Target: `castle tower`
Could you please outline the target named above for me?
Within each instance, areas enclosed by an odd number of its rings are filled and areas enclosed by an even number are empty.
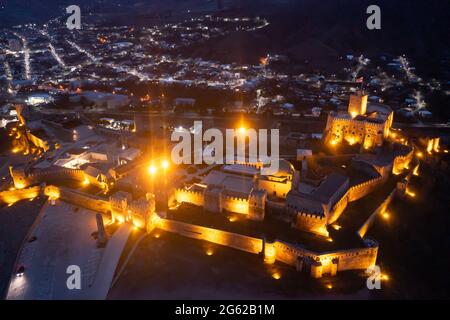
[[[248,219],[257,221],[261,221],[264,220],[265,214],[265,205],[267,196],[267,192],[265,190],[261,190],[253,189],[250,194],[248,200]]]
[[[13,166],[12,165],[9,167],[10,171],[10,176],[11,176],[14,183],[14,187],[17,189],[22,189],[29,186],[31,183],[32,185],[32,180],[29,176],[28,172],[28,168],[25,165]]]
[[[348,108],[348,112],[352,117],[353,118],[359,115],[363,115],[366,114],[367,108],[368,95],[364,94],[364,93],[360,91],[356,94],[350,95],[350,98]]]

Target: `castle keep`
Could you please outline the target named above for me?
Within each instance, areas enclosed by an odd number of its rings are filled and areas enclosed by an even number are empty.
[[[361,93],[350,96],[349,106],[346,112],[330,112],[328,116],[325,131],[325,142],[331,145],[335,145],[344,141],[351,145],[358,144],[365,150],[369,150],[382,145],[384,141],[389,135],[389,131],[392,125],[393,119],[393,112],[388,106],[377,104],[373,104],[367,105],[367,100],[368,96]]]

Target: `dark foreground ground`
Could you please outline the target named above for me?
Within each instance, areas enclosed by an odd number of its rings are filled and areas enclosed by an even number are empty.
[[[27,234],[29,229],[32,225],[39,213],[41,208],[45,201],[44,196],[31,201],[27,200],[20,201],[12,206],[5,206],[0,209],[0,299],[4,298],[15,261],[18,253],[23,241]]]

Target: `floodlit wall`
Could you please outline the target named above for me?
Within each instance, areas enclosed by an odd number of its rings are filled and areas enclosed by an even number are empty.
[[[27,137],[35,146],[40,148],[44,150],[44,152],[48,151],[50,148],[48,141],[42,139],[36,136],[29,132],[27,132]]]
[[[330,113],[328,116],[325,132],[325,141],[328,143],[332,141],[340,143],[344,140],[351,144],[362,144],[366,150],[367,149],[382,145],[385,138],[390,127],[390,121],[388,120],[383,123],[374,123],[362,120],[358,120],[349,118],[343,118]]]
[[[50,185],[50,186],[45,187],[44,192],[48,197],[58,198],[62,200],[85,208],[94,211],[100,212],[108,215],[111,211],[111,206],[109,202],[98,197],[90,195],[73,190],[63,187],[59,187]]]
[[[255,238],[211,228],[204,227],[167,219],[159,219],[156,227],[163,230],[179,234],[191,238],[208,241],[214,243],[230,247],[251,253],[257,254],[262,251],[262,239]]]
[[[292,186],[292,181],[280,182],[263,179],[258,179],[257,184],[258,182],[258,189],[261,189],[266,190],[268,195],[272,195],[276,196],[280,198],[286,198],[287,193],[291,190]]]
[[[200,191],[193,191],[185,189],[175,189],[175,200],[179,203],[188,203],[203,207],[207,210],[215,212],[220,212],[224,210],[231,212],[243,214],[248,214],[249,210],[249,203],[248,199],[230,196],[222,193],[213,194],[206,191],[208,199],[209,200],[205,201],[205,193]]]
[[[18,201],[26,199],[31,199],[36,197],[40,195],[41,191],[41,189],[38,185],[34,187],[17,190],[9,190],[0,192],[0,204],[4,203],[5,204],[12,204]]]
[[[295,227],[298,229],[314,233],[325,236],[329,235],[326,227],[327,223],[327,220],[325,216],[320,216],[308,213],[301,212],[297,212],[296,220],[295,223]]]
[[[394,174],[398,174],[408,167],[413,158],[414,154],[414,148],[411,148],[410,152],[406,155],[400,155],[396,157],[395,157],[392,171]]]
[[[222,196],[222,202],[221,200],[222,205],[222,209],[231,212],[243,214],[248,214],[248,212],[249,204],[248,199],[241,198],[228,196],[224,195],[226,196]]]
[[[256,254],[263,252],[268,263],[272,263],[276,260],[292,266],[297,266],[297,261],[302,258],[306,265],[315,263],[314,270],[314,277],[320,277],[324,274],[328,274],[335,275],[337,271],[365,269],[375,264],[378,251],[378,244],[372,241],[371,246],[363,248],[350,249],[324,253],[321,254],[301,248],[295,245],[279,241],[264,244],[262,239],[250,237],[238,234],[191,224],[167,219],[158,219],[156,226],[157,228],[191,238],[207,241],[251,253]]]
[[[34,184],[45,182],[52,179],[70,179],[80,181],[84,181],[84,174],[82,170],[76,169],[72,169],[60,167],[53,167],[45,169],[40,169],[32,170],[29,172],[22,168],[11,168],[10,172],[13,179],[14,184],[16,188],[24,188]]]
[[[370,216],[360,228],[358,231],[359,237],[363,238],[373,223],[374,220],[376,216],[383,213],[387,208],[397,194],[397,188],[395,188],[383,202],[374,211]]]
[[[276,255],[276,259],[289,265],[296,266],[298,259],[303,259],[304,263],[320,262],[320,266],[315,266],[321,268],[320,274],[329,274],[333,272],[333,262],[337,262],[337,271],[366,269],[376,263],[376,261],[378,250],[378,245],[371,247],[350,249],[331,252],[321,254],[301,248],[295,246],[281,241],[275,241]]]
[[[349,203],[350,202],[355,201],[360,199],[367,195],[373,191],[387,180],[388,176],[384,177],[380,176],[381,177],[374,178],[357,185],[353,186],[349,189],[347,193]]]
[[[188,189],[176,189],[175,192],[175,200],[179,203],[190,203],[199,206],[203,206],[204,204],[204,196],[203,192],[187,190]]]

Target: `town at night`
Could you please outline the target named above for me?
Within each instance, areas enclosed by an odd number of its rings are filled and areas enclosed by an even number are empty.
[[[83,0],[0,1],[0,300],[171,300],[161,316],[178,319],[248,316],[281,318],[282,308],[278,300],[448,300],[450,296],[450,198],[450,54],[448,41],[450,4],[446,1],[284,0]]]

